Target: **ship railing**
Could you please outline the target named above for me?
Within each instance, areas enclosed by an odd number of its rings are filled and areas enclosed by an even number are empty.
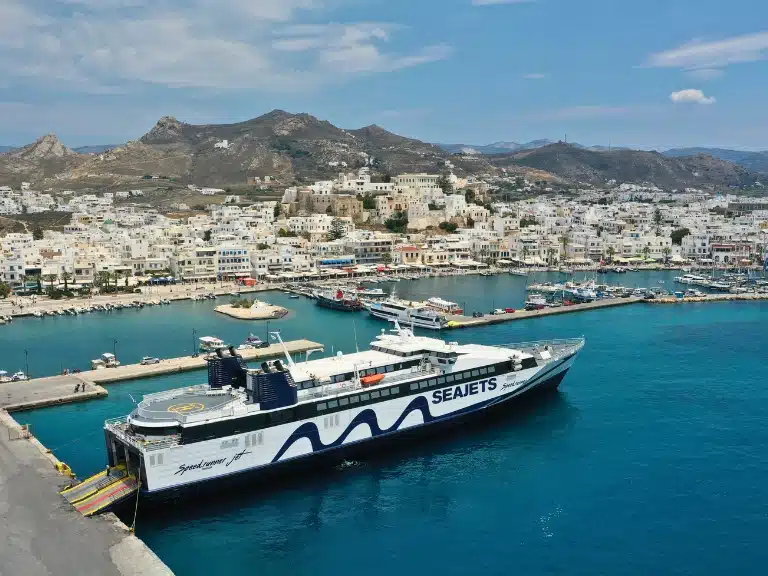
[[[129,430],[126,416],[115,418],[105,421],[106,428],[122,441],[138,449],[142,450],[151,451],[177,445],[180,443],[181,438],[179,434],[175,434],[156,439],[149,439],[134,435]]]
[[[585,343],[585,338],[560,339],[556,339],[522,342],[518,342],[506,345],[505,348],[535,352],[542,350],[546,346],[550,347],[554,359],[565,356],[577,351],[583,347]]]
[[[147,400],[159,400],[168,399],[187,394],[193,394],[205,391],[209,388],[208,384],[200,384],[181,388],[143,395],[143,399]]]
[[[326,386],[311,390],[301,395],[300,401],[308,400],[318,398],[331,398],[357,390],[363,390],[374,389],[379,386],[383,386],[407,380],[434,373],[438,371],[435,367],[430,368],[412,368],[406,373],[396,375],[385,374],[385,378],[381,382],[375,386],[364,387],[353,380],[341,384],[331,389]]]

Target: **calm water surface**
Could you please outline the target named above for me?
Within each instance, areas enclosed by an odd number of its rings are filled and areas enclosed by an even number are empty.
[[[523,574],[709,574],[761,572],[768,556],[763,540],[768,531],[768,423],[765,417],[768,303],[727,303],[678,306],[640,305],[519,322],[451,333],[450,338],[485,343],[585,335],[588,344],[558,393],[514,410],[486,426],[451,431],[395,452],[377,455],[353,467],[228,495],[154,513],[139,504],[138,533],[177,574],[239,573],[337,575],[365,573],[377,576],[404,572]],[[25,347],[35,354],[34,372],[57,372],[60,366],[82,365],[110,347],[114,337],[122,360],[131,362],[146,354],[169,356],[190,353],[193,329],[237,342],[264,329],[214,315],[210,301],[105,315],[21,320],[0,330],[1,367],[15,370]],[[105,464],[102,420],[130,411],[131,397],[205,379],[201,372],[112,385],[108,399],[16,415],[81,476],[95,471]],[[385,325],[369,318],[320,309],[307,301],[270,293],[263,298],[295,310],[289,317],[273,324],[288,338],[307,337],[347,352],[354,350],[354,331],[362,347]],[[525,278],[481,277],[400,282],[396,288],[402,297],[439,295],[461,302],[469,310],[521,304]],[[667,276],[631,274],[617,277],[625,285],[648,286]]]

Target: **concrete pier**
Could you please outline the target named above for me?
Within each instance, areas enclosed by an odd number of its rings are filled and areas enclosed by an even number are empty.
[[[49,406],[83,401],[106,396],[107,392],[104,388],[92,382],[88,382],[76,375],[46,377],[22,382],[0,383],[0,409],[4,409],[9,412],[28,410]],[[84,389],[80,392],[73,391],[77,385]]]
[[[509,313],[494,315],[488,315],[478,318],[463,316],[449,316],[450,321],[447,328],[452,329],[476,327],[513,321],[527,319],[593,310],[633,304],[644,301],[638,297],[629,297],[627,298],[617,298],[598,300],[592,302],[554,308],[546,308],[539,310],[518,310],[513,313]]]
[[[65,502],[58,492],[70,482],[69,477],[59,473],[56,468],[58,461],[34,438],[25,438],[18,424],[4,410],[0,409],[0,519],[0,574],[32,576],[49,576],[53,574],[92,576],[172,576],[171,570],[113,514],[109,513],[93,518],[86,518]]]
[[[207,363],[203,353],[196,357],[185,357],[161,360],[160,364],[147,365],[133,364],[104,369],[81,372],[77,376],[90,383],[103,384],[180,372],[198,370],[206,367]],[[281,356],[284,352],[282,346],[273,344],[268,347],[262,348],[250,348],[237,351],[245,361],[254,361]],[[285,347],[291,355],[306,352],[310,350],[324,348],[321,344],[304,339],[285,342]]]
[[[34,379],[28,381],[0,383],[0,408],[10,412],[29,410],[62,404],[78,402],[106,396],[108,391],[100,385],[130,380],[203,369],[206,365],[205,354],[195,357],[185,357],[162,360],[159,364],[147,365],[134,364],[105,369]],[[237,351],[247,361],[255,361],[282,356],[284,352],[282,346],[273,344],[265,348],[254,348]],[[291,355],[322,348],[321,344],[304,339],[285,342],[286,348]],[[76,385],[80,385],[81,391],[75,392]]]

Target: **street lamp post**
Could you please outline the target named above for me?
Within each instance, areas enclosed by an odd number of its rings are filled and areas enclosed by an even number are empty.
[[[197,357],[198,355],[196,345],[195,347],[196,341],[196,331],[193,327],[192,332],[192,338],[193,342],[192,353],[192,357]]]
[[[26,349],[24,350],[25,356],[25,373],[28,378],[30,377],[29,373],[28,354],[28,349]]]
[[[116,359],[116,346],[118,342],[118,340],[117,339],[113,339],[113,354],[115,357]]]

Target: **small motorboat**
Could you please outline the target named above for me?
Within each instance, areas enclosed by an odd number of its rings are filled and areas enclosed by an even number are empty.
[[[373,386],[373,385],[377,384],[383,380],[386,374],[372,374],[374,375],[363,376],[360,380],[363,387]]]
[[[288,297],[291,299],[298,299],[301,297],[297,294],[292,294]]]

